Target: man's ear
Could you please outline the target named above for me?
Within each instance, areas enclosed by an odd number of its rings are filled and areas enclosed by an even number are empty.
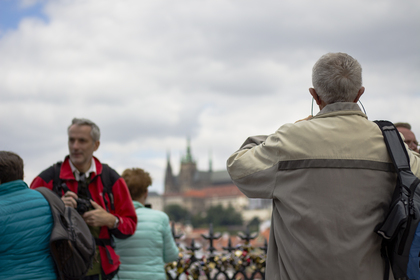
[[[100,145],[100,141],[99,140],[95,142],[94,144],[95,148],[94,146],[94,151],[96,151],[99,147]]]
[[[357,95],[354,101],[352,102],[356,103],[358,102],[362,94],[364,93],[365,89],[364,87],[361,87],[359,90]]]
[[[316,92],[314,88],[309,88],[309,91],[312,96],[316,102],[318,104],[316,105],[321,105],[321,100]]]

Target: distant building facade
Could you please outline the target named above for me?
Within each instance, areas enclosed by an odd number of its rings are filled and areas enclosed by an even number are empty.
[[[206,171],[201,171],[197,169],[196,161],[193,159],[191,151],[190,143],[188,140],[186,155],[181,160],[180,171],[178,175],[174,174],[171,166],[169,154],[167,160],[167,165],[165,173],[165,178],[164,193],[168,195],[184,193],[193,190],[200,190],[206,187],[225,185],[229,184],[234,186],[228,173],[226,170],[218,171],[212,171],[212,162],[210,158],[209,163],[209,169]]]
[[[190,145],[190,141],[187,141],[187,145],[186,154],[181,159],[179,175],[175,175],[172,168],[169,155],[168,154],[165,173],[164,190],[161,204],[163,207],[157,210],[163,210],[165,206],[173,204],[178,204],[189,211],[193,215],[203,212],[211,206],[221,205],[227,207],[230,205],[238,211],[242,213],[245,221],[249,220],[256,216],[263,220],[269,218],[271,214],[271,200],[248,199],[232,182],[227,170],[214,171],[212,167],[212,162],[209,158],[209,167],[207,171],[198,170],[196,162],[193,158]],[[151,199],[158,199],[155,197]]]

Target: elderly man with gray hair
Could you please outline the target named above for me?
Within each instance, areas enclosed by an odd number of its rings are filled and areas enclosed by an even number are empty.
[[[227,162],[228,171],[233,181],[243,193],[252,198],[268,198],[273,200],[272,219],[267,258],[266,279],[283,280],[327,279],[346,280],[383,280],[385,267],[381,254],[381,238],[374,232],[375,226],[382,222],[396,184],[396,174],[386,148],[381,130],[376,124],[368,120],[357,104],[365,89],[362,85],[362,68],[357,60],[345,53],[327,53],[314,64],[312,76],[313,88],[308,89],[320,109],[319,113],[292,124],[285,124],[271,135],[249,137],[237,152],[230,156]],[[420,170],[418,154],[409,151],[413,173],[420,177]]]

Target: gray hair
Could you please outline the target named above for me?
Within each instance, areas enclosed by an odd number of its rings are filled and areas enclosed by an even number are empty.
[[[83,125],[87,125],[91,127],[91,136],[94,142],[99,141],[100,137],[100,130],[98,126],[93,122],[88,119],[82,118],[73,118],[71,125],[68,128],[68,132],[72,125],[79,125],[79,126]]]
[[[353,102],[362,86],[362,68],[358,61],[346,53],[329,53],[322,56],[314,65],[312,71],[312,82],[315,90],[321,99],[328,104],[339,102]]]

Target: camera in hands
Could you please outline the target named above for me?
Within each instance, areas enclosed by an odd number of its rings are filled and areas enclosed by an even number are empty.
[[[82,215],[87,211],[94,207],[92,205],[90,201],[91,200],[79,198],[77,200],[76,198],[77,205],[76,209],[79,214]]]

